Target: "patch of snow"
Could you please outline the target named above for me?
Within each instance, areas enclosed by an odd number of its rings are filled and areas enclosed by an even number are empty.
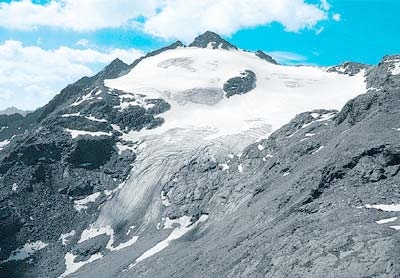
[[[391,226],[389,227],[396,230],[400,230],[400,226]]]
[[[316,119],[321,115],[318,113],[313,112],[312,114],[311,112],[311,116],[315,119]]]
[[[391,72],[392,75],[399,75],[400,73],[400,62],[397,63],[396,64],[395,62],[394,67]]]
[[[264,150],[264,149],[263,145],[260,144],[257,146],[260,151]]]
[[[65,246],[67,245],[69,241],[68,238],[69,238],[75,235],[77,233],[75,232],[77,231],[73,230],[70,232],[65,234],[61,234],[59,238],[59,240],[63,241],[62,242],[62,245]]]
[[[100,253],[97,253],[93,255],[87,260],[86,261],[74,262],[76,256],[71,253],[67,252],[65,256],[65,261],[66,269],[64,273],[59,276],[59,278],[63,278],[77,271],[85,265],[95,261],[102,258],[104,256]]]
[[[315,151],[311,153],[314,154],[315,154],[321,151],[324,147],[325,146],[321,146]]]
[[[79,98],[73,103],[69,106],[72,107],[73,107],[77,106],[86,101],[94,99],[94,97],[92,97],[92,92],[89,93]]]
[[[125,150],[129,150],[135,153],[136,151],[136,145],[132,146],[130,146],[120,143],[122,142],[118,142],[117,141],[116,146],[118,150],[118,154],[121,155]]]
[[[43,242],[39,240],[40,241],[31,242],[26,243],[24,246],[13,251],[11,253],[9,257],[6,261],[2,261],[4,262],[13,261],[19,261],[24,260],[28,258],[36,252],[45,248],[48,244]]]
[[[18,186],[15,182],[12,186],[12,190],[13,192],[17,191],[18,187]]]
[[[238,166],[238,170],[241,174],[243,170],[243,168],[242,164],[239,164]]]
[[[81,237],[78,243],[80,243],[103,234],[110,236],[110,238],[107,244],[106,248],[112,251],[120,250],[127,247],[132,245],[138,240],[138,236],[134,236],[129,240],[126,242],[121,243],[121,244],[116,247],[113,247],[114,241],[114,230],[110,227],[112,226],[106,225],[108,226],[95,228],[96,227],[92,226],[82,232]]]
[[[86,135],[94,137],[103,136],[112,136],[112,134],[110,131],[109,133],[98,131],[99,132],[94,132],[78,130],[65,129],[65,131],[66,131],[71,134],[72,139],[74,139],[78,137],[78,136],[82,136]]]
[[[131,234],[129,233],[136,227],[133,225],[129,227],[127,232],[126,235],[127,235]]]
[[[397,217],[391,217],[393,218],[383,219],[375,222],[378,224],[384,224],[396,221],[397,219]]]
[[[92,226],[91,226],[87,229],[86,229],[81,233],[81,237],[78,242],[79,243],[83,242],[96,237],[103,234],[109,235],[113,234],[113,230],[112,230],[111,226],[107,225],[108,226],[96,228]]]
[[[283,177],[285,177],[291,174],[290,172],[285,172],[283,175]]]
[[[378,204],[374,205],[366,204],[366,205],[362,207],[370,209],[376,209],[389,212],[400,212],[400,204],[388,204],[390,205],[382,204]]]
[[[64,114],[60,116],[64,118],[71,117],[80,117],[80,112],[76,113],[66,114]]]
[[[85,116],[85,118],[91,121],[100,122],[108,123],[107,122],[107,120],[103,119],[98,119],[93,116]]]
[[[162,191],[161,194],[162,205],[168,207],[171,205],[166,194],[165,195],[164,191]]]
[[[3,140],[5,141],[0,141],[0,150],[1,150],[11,142],[8,140]]]
[[[0,127],[0,133],[4,130],[8,128],[8,126],[4,126]]]
[[[111,124],[112,129],[118,132],[122,133],[122,132],[119,126],[115,124]]]
[[[313,133],[307,133],[306,132],[305,137],[311,137],[316,135]]]
[[[222,171],[225,171],[229,169],[229,165],[226,163],[221,163],[223,164],[219,164],[219,168],[220,167]]]
[[[102,192],[96,192],[84,198],[79,200],[75,200],[74,203],[74,208],[79,212],[84,209],[88,209],[88,205],[87,204],[95,202],[98,197],[100,197],[101,193]]]
[[[185,215],[179,218],[175,219],[170,219],[168,216],[165,220],[164,227],[163,229],[170,229],[174,227],[174,225],[183,226],[188,226],[191,222],[191,217]]]
[[[400,128],[393,128],[393,130],[398,131],[400,131]]]
[[[181,237],[189,231],[195,228],[198,224],[207,220],[208,216],[203,214],[199,219],[199,220],[192,224],[190,221],[191,218],[187,216],[184,216],[178,219],[175,219],[175,221],[170,221],[179,225],[179,227],[176,227],[166,239],[160,242],[150,249],[145,252],[139,257],[135,261],[135,262],[129,265],[128,268],[129,269],[133,268],[135,265],[159,252],[168,247],[171,242]],[[169,223],[168,229],[173,224]]]

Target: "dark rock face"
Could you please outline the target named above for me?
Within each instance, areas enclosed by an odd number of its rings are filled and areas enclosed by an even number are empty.
[[[195,39],[190,45],[189,43],[189,47],[193,47],[204,48],[210,47],[214,49],[223,49],[228,50],[232,49],[237,50],[237,47],[231,44],[225,40],[221,38],[218,34],[208,31],[203,34],[195,38]]]
[[[370,88],[381,89],[386,90],[390,90],[394,88],[398,89],[400,86],[400,74],[393,74],[393,70],[395,69],[395,65],[400,63],[400,55],[392,55],[390,56],[385,56],[381,62],[377,66],[370,69],[367,74],[368,75],[367,82],[367,87]]]
[[[97,140],[89,139],[85,139],[77,141],[76,146],[70,155],[69,159],[69,163],[71,163],[71,166],[77,168],[84,168],[90,170],[97,169],[104,164],[109,161],[112,155],[114,144],[114,139],[106,138],[102,140],[96,139]]]
[[[240,74],[242,76],[234,77],[225,82],[223,88],[224,92],[226,92],[226,97],[230,97],[234,95],[239,95],[247,93],[252,90],[256,87],[256,77],[255,73],[249,70],[247,70]]]
[[[371,67],[369,66],[364,64],[351,62],[346,62],[341,65],[336,66],[332,67],[327,70],[329,72],[333,72],[341,74],[345,74],[351,76],[357,75],[361,70],[369,69]]]
[[[23,116],[27,116],[25,115],[29,113],[32,111],[27,111],[19,109],[15,107],[9,107],[5,109],[0,111],[0,115],[6,115],[10,116],[8,115],[18,114]]]
[[[166,47],[164,47],[155,51],[153,51],[138,59],[133,62],[130,66],[130,68],[133,68],[138,64],[144,59],[155,56],[163,52],[181,47],[185,47],[185,45],[180,41],[176,41],[176,42]]]
[[[260,58],[268,62],[273,64],[278,65],[278,63],[270,56],[264,53],[263,51],[259,50],[255,52],[255,55]]]

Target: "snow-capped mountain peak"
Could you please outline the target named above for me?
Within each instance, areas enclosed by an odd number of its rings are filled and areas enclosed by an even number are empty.
[[[206,32],[202,34],[195,38],[193,42],[189,44],[189,47],[207,48],[216,49],[221,49],[230,50],[232,49],[237,50],[238,48],[222,38],[221,36],[215,33],[210,31],[206,31]]]

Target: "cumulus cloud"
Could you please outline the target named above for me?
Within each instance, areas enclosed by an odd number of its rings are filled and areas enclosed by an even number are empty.
[[[144,30],[149,33],[157,36],[169,38],[174,38],[178,36],[184,40],[189,40],[195,35],[205,30],[212,30],[225,35],[230,35],[240,29],[277,22],[281,23],[287,31],[297,32],[302,29],[314,27],[319,21],[327,19],[326,11],[316,5],[308,4],[301,0],[210,0],[194,1],[188,5],[187,0],[169,0],[164,8],[158,13],[147,20],[144,25]]]
[[[133,49],[124,50],[122,49],[116,49],[101,51],[93,49],[77,49],[66,47],[62,47],[52,50],[46,50],[36,46],[25,46],[19,41],[9,40],[0,45],[0,109],[11,106],[15,106],[24,109],[33,109],[43,105],[47,102],[64,87],[68,84],[75,81],[84,76],[89,76],[94,74],[96,69],[100,68],[117,57],[127,63],[131,63],[135,59],[142,55],[140,51]]]
[[[188,41],[198,34],[207,30],[215,31],[223,35],[229,35],[241,29],[278,22],[284,26],[287,31],[294,32],[308,28],[312,28],[318,23],[329,18],[328,11],[331,7],[327,0],[322,0],[318,3],[314,4],[307,3],[306,0],[169,0],[120,0],[116,1],[102,0],[52,0],[44,5],[36,4],[29,0],[23,0],[0,4],[0,25],[7,28],[22,29],[30,29],[44,26],[71,29],[77,31],[91,31],[106,28],[117,28],[123,26],[127,26],[131,28],[138,28],[152,35],[168,39],[177,38]]]
[[[35,3],[30,0],[23,0],[21,1],[13,1],[9,3],[0,3],[0,26],[8,28],[23,29],[29,29],[41,27],[54,27],[71,29],[77,31],[91,31],[106,28],[120,27],[129,24],[130,21],[140,16],[149,16],[154,15],[161,2],[157,0],[119,0],[115,1],[103,0],[52,0],[43,5]]]

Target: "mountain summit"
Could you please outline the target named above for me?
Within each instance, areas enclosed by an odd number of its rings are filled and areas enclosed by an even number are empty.
[[[195,40],[188,46],[191,47],[208,48],[217,49],[219,48],[228,50],[233,49],[237,50],[238,48],[222,38],[221,36],[215,33],[210,31],[207,31],[203,34],[202,34],[195,38]]]

